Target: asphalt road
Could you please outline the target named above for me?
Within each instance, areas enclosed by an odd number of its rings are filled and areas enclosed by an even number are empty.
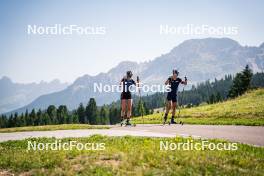
[[[105,129],[69,130],[47,131],[18,132],[10,133],[0,133],[0,142],[4,141],[13,140],[18,140],[27,138],[32,137],[54,137],[58,138],[73,137],[84,137],[96,134],[111,136],[124,136],[128,135],[135,136],[160,137],[173,137],[178,136],[187,137],[192,136],[193,138],[214,139],[223,139],[228,140],[234,142],[239,142],[254,145],[260,146],[264,146],[264,127],[258,126],[247,126],[217,125],[167,125],[148,124],[144,125],[138,125],[135,127],[129,127],[111,126],[111,129]]]

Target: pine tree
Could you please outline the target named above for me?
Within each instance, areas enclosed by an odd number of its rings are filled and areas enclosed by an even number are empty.
[[[6,116],[5,115],[1,115],[1,119],[0,122],[1,120],[0,124],[0,128],[7,128],[8,126],[8,121]]]
[[[250,85],[251,79],[253,74],[251,69],[250,69],[248,65],[247,65],[243,71],[239,73],[237,73],[233,81],[233,84],[229,92],[228,96],[232,98],[239,96],[246,92],[250,87]]]
[[[81,102],[78,108],[77,107],[77,112],[78,118],[80,123],[87,123],[86,112],[85,114],[85,109],[82,103]]]
[[[67,122],[68,124],[72,124],[73,122],[73,115],[68,115],[67,118]]]
[[[80,123],[79,120],[78,115],[76,111],[74,111],[72,115],[73,121],[73,123],[77,124]]]
[[[15,111],[14,118],[14,127],[20,127],[21,123],[20,119],[19,121],[18,113],[16,112]]]
[[[54,105],[50,105],[49,107],[48,105],[47,112],[48,116],[50,117],[51,123],[52,124],[58,124],[58,120],[56,116],[57,112],[56,113],[57,110],[55,106]]]
[[[43,125],[42,112],[40,108],[37,113],[36,118],[34,124],[37,125]]]
[[[222,98],[220,92],[217,92],[216,97],[216,102],[218,102],[222,101]]]
[[[30,121],[30,125],[36,125],[34,124],[36,117],[36,115],[34,107],[29,115]]]
[[[100,110],[99,121],[100,124],[106,124],[110,121],[108,119],[106,106],[102,106]]]
[[[264,87],[264,73],[263,72],[261,73],[257,73],[254,75],[253,76],[251,80],[251,86],[255,88],[262,87]]]
[[[136,112],[138,117],[139,116],[146,114],[145,113],[144,102],[143,104],[142,100],[143,99],[139,100],[139,103],[138,101]]]
[[[241,85],[243,89],[243,93],[247,91],[250,87],[251,77],[252,79],[253,73],[251,69],[250,69],[248,65],[247,64],[245,68],[242,72],[242,76],[243,74],[242,81],[242,85]]]
[[[49,113],[44,113],[43,118],[43,123],[46,125],[50,125],[51,123],[51,119],[49,115],[47,114]]]
[[[28,110],[27,108],[25,114],[26,126],[28,126],[32,123],[31,122],[29,115]]]
[[[114,104],[112,104],[109,110],[109,118],[110,124],[115,124],[119,122],[120,122],[120,109],[117,108],[117,106],[116,108]]]
[[[4,118],[2,114],[0,117],[0,128],[4,128],[5,127],[4,124]]]
[[[57,110],[57,117],[59,124],[63,124],[67,123],[68,113],[67,106],[63,105],[60,105]]]
[[[9,117],[8,121],[8,125],[6,126],[10,127],[14,127],[15,126],[13,114],[12,113]]]
[[[143,103],[144,113],[145,111],[144,115],[149,115],[150,113],[150,111],[145,102]]]
[[[24,115],[24,113],[22,113],[20,117],[21,122],[21,126],[26,126],[26,119]]]
[[[96,124],[97,122],[97,109],[96,102],[94,98],[90,98],[88,105],[86,107],[86,115],[90,124]]]

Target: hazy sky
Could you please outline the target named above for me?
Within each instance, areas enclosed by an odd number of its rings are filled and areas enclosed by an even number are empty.
[[[27,0],[23,1],[17,0],[1,0],[0,6],[0,77],[7,76],[16,82],[38,82],[41,80],[49,81],[57,78],[63,81],[72,82],[78,77],[86,74],[95,75],[101,72],[105,72],[116,65],[120,62],[126,60],[141,62],[151,60],[169,51],[180,43],[187,39],[195,38],[214,37],[229,37],[236,40],[242,45],[259,46],[264,40],[264,1],[246,0],[205,1],[201,0],[196,0],[190,1],[186,0],[178,1],[173,0],[169,1],[163,0],[133,0],[129,1],[119,0],[103,0],[86,1],[68,0],[47,0],[43,1]],[[104,26],[106,29],[106,35],[27,35],[27,25],[38,25],[51,26],[55,24],[86,26]],[[217,26],[231,26],[238,27],[238,34],[229,36],[201,35],[160,35],[160,25],[179,26],[185,26],[191,24],[198,26],[204,25]]]

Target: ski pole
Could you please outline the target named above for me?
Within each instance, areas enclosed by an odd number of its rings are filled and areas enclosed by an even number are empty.
[[[166,104],[167,106],[166,102],[166,98],[165,97],[163,101],[164,105],[163,103],[163,108],[161,116],[161,120],[164,124],[164,118],[166,111]],[[165,96],[165,95],[164,94],[164,96]]]
[[[137,76],[137,80],[138,86],[139,90],[138,88],[139,94],[139,98],[140,100],[139,101],[140,105],[139,103],[140,107],[140,111],[143,123],[144,126],[144,120],[143,113],[143,109],[142,105],[143,107],[142,102],[140,89],[139,84],[140,79],[139,81],[139,76]]]
[[[181,98],[180,104],[179,107],[178,119],[180,118],[180,114],[181,110],[180,112],[181,108],[181,107],[183,103],[183,98],[185,87],[187,85],[184,84],[182,93]],[[185,77],[185,83],[187,81],[187,77],[185,75],[184,79]]]

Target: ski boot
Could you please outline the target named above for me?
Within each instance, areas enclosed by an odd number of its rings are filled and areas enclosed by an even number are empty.
[[[120,125],[122,126],[126,124],[126,118],[125,117],[121,117],[121,120]]]
[[[174,119],[174,117],[172,117],[169,124],[177,124]]]
[[[131,126],[133,124],[131,124],[129,119],[127,119],[126,122],[125,126],[126,125],[127,126]]]
[[[123,119],[120,124],[121,126],[125,126],[126,124],[126,119]]]

